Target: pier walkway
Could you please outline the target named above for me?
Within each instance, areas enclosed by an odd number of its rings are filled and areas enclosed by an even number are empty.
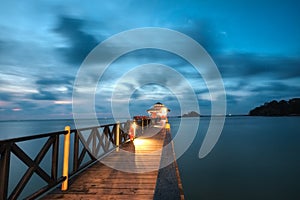
[[[153,128],[146,129],[144,134],[140,137],[131,142],[126,143],[120,146],[119,150],[115,150],[107,156],[96,163],[72,179],[70,181],[68,191],[60,191],[58,188],[42,198],[44,199],[130,199],[136,199],[140,200],[147,199],[184,199],[183,191],[177,166],[174,155],[174,148],[162,152],[162,147],[171,142],[171,134],[164,129]],[[171,158],[175,161],[169,165],[161,169],[162,160]]]

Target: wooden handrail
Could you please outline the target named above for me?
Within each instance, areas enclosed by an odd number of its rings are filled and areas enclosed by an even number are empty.
[[[11,199],[18,199],[34,173],[36,174],[47,183],[47,185],[39,189],[25,199],[34,199],[57,186],[59,184],[66,180],[65,176],[58,176],[58,169],[62,167],[59,162],[59,157],[63,154],[58,152],[62,144],[59,142],[61,137],[69,132],[70,134],[73,147],[70,157],[72,157],[72,163],[70,163],[73,169],[69,173],[70,178],[84,169],[118,146],[117,142],[119,139],[119,144],[123,144],[129,140],[128,132],[125,127],[126,122],[120,123],[110,124],[84,128],[61,131],[37,135],[1,140],[0,141],[0,200]],[[12,163],[10,162],[12,153],[24,164],[28,167],[28,168],[20,180],[12,190],[11,194],[8,194],[9,170]],[[34,159],[27,155],[25,151],[21,148],[20,142],[37,140],[45,137],[46,141],[39,151]],[[52,149],[51,160],[51,170],[49,175],[40,165],[40,164],[46,156],[50,149]],[[149,119],[141,124],[149,124]],[[85,162],[86,155],[91,159]]]
[[[5,144],[3,143],[19,142],[31,140],[35,139],[44,138],[55,135],[58,135],[67,134],[67,131],[59,131],[57,132],[53,132],[42,134],[33,135],[29,136],[20,137],[16,138],[12,138],[8,139],[0,140],[0,145]]]

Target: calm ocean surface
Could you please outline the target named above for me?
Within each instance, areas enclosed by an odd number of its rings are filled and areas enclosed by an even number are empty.
[[[199,131],[192,145],[178,161],[183,186],[186,199],[190,199],[195,200],[199,199],[204,200],[244,199],[250,200],[259,199],[263,200],[268,199],[300,199],[300,117],[230,117],[226,119],[224,128],[219,140],[212,152],[202,159],[198,159],[198,153],[208,126],[209,118],[201,118]]]
[[[268,199],[300,199],[300,117],[227,117],[223,131],[219,140],[212,151],[204,159],[199,159],[198,155],[204,136],[206,133],[210,118],[201,118],[197,135],[192,144],[178,161],[179,168],[186,199],[198,200],[231,199],[259,199],[263,200]],[[0,140],[4,139],[30,135],[63,130],[66,125],[70,125],[72,129],[75,128],[74,124],[72,120],[50,120],[48,121],[4,121],[0,122]],[[169,118],[173,135],[175,135],[181,119],[177,118]],[[186,118],[182,122],[191,124],[195,123],[195,119],[191,118]],[[22,176],[23,170],[14,171],[14,176]],[[112,120],[107,119],[99,122],[101,124],[105,124],[112,123]],[[87,127],[92,125],[87,122]],[[187,138],[190,133],[186,132]],[[31,187],[26,189],[30,191]]]

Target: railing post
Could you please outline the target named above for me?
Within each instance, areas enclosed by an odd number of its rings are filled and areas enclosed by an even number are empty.
[[[97,145],[96,142],[97,137],[96,134],[97,128],[95,129],[94,127],[91,132],[92,136],[92,155],[93,153],[94,157],[97,157],[98,152],[96,152]]]
[[[137,126],[136,121],[135,119],[133,122],[133,138],[137,137],[136,136],[136,130]]]
[[[169,132],[171,131],[170,124],[168,122],[168,118],[166,118],[165,127],[166,131]]]
[[[66,132],[67,130],[67,134],[65,134],[64,139],[64,150],[63,167],[63,172],[62,176],[67,178],[63,181],[62,185],[61,190],[64,191],[68,189],[68,174],[69,162],[69,158],[70,142],[70,126],[66,126],[65,129]]]
[[[59,143],[59,135],[55,135],[54,137],[53,135],[54,140],[52,148],[52,162],[51,173],[51,177],[53,180],[57,180],[57,173],[58,165]]]
[[[7,199],[9,174],[10,162],[10,144],[4,144],[4,149],[2,153],[1,151],[0,164],[0,175],[1,179],[0,184],[0,199]]]
[[[78,170],[79,166],[79,156],[78,158],[79,152],[79,134],[77,129],[74,134],[74,147],[73,162],[73,172],[76,172]]]
[[[144,119],[142,119],[142,135],[144,132]]]
[[[118,120],[116,130],[116,148],[117,146],[116,151],[118,152],[119,151],[120,137],[120,123]]]

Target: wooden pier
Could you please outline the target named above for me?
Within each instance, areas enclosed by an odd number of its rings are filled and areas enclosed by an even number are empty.
[[[184,199],[183,191],[177,166],[174,155],[174,148],[165,151],[161,151],[163,146],[171,142],[171,134],[164,129],[160,129],[152,127],[145,131],[143,135],[132,142],[125,143],[104,158],[97,162],[75,177],[70,180],[68,191],[55,190],[42,198],[45,199],[137,199],[141,200],[146,199]],[[173,158],[173,163],[161,169],[162,160]],[[159,133],[151,134],[155,131]]]

